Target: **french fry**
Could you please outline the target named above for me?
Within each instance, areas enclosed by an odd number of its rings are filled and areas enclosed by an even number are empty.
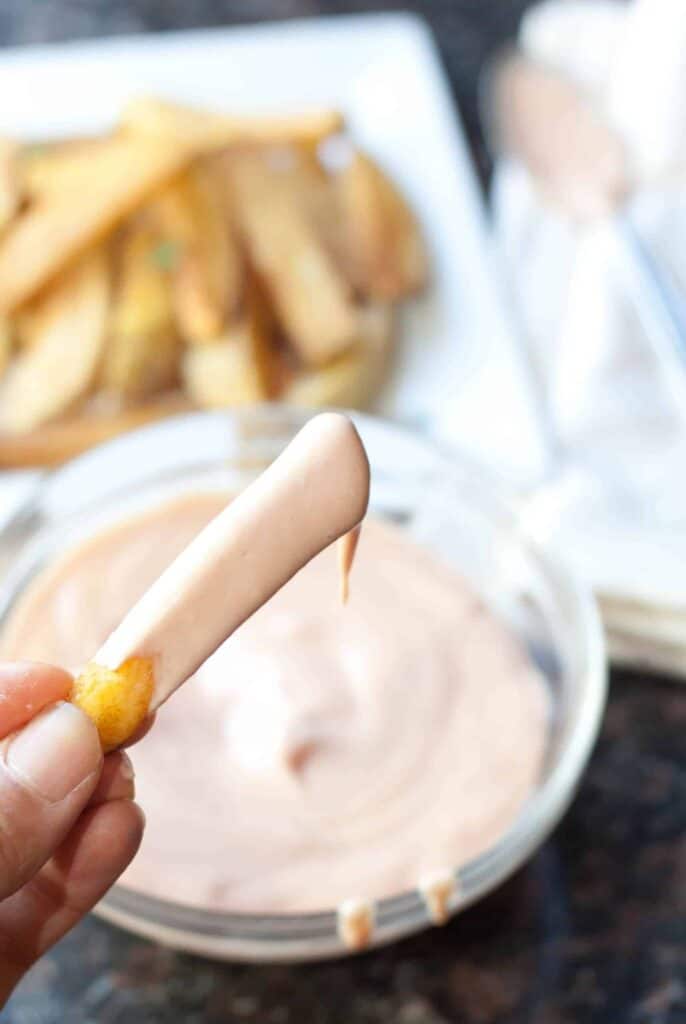
[[[263,401],[272,397],[277,369],[277,358],[271,343],[269,315],[255,287],[250,286],[242,319],[227,328],[221,340],[209,345],[190,347],[184,354],[182,368],[184,387],[190,398],[203,408],[223,408]]]
[[[103,750],[106,753],[116,749],[130,739],[143,724],[147,716],[154,686],[154,659],[147,657],[131,657],[116,669],[106,668],[93,663],[87,664],[75,679],[68,699],[82,711],[95,723]]]
[[[177,375],[179,343],[174,324],[169,275],[157,258],[159,234],[142,218],[139,223],[133,224],[122,240],[119,255],[117,280],[109,322],[108,340],[100,376],[100,383],[106,390],[125,395],[147,395],[163,390],[173,384]]]
[[[35,340],[40,337],[44,315],[44,305],[42,293],[16,311],[11,318],[16,348],[20,351],[25,351],[31,348]],[[8,317],[3,317],[5,322],[9,322]]]
[[[319,144],[345,127],[342,116],[331,109],[284,117],[232,117],[154,99],[142,99],[128,105],[114,134],[23,147],[0,139],[0,467],[55,464],[112,435],[182,408],[231,406],[277,398],[302,406],[368,406],[383,381],[393,346],[393,302],[422,288],[427,276],[427,256],[416,219],[395,186],[369,157],[358,152],[342,170],[330,171]]]
[[[4,231],[15,215],[22,199],[22,193],[20,177],[18,170],[18,160],[19,148],[14,141],[2,138],[0,142],[0,231]]]
[[[0,318],[0,378],[2,377],[10,362],[12,352],[14,345],[12,325],[6,318]]]
[[[183,168],[190,158],[189,152],[180,144],[137,137],[112,137],[96,157],[90,157],[90,177],[87,187],[70,189],[47,196],[15,220],[0,243],[0,313],[12,310],[27,300],[86,248],[102,237],[146,199],[151,193]]]
[[[263,401],[267,396],[252,349],[252,340],[247,325],[243,322],[229,328],[226,337],[211,346],[195,347],[184,352],[182,367],[183,380],[187,394],[201,407],[207,409],[229,407]]]
[[[337,265],[342,262],[344,241],[341,227],[340,206],[334,181],[319,161],[316,149],[306,144],[279,148],[273,147],[265,152],[265,156],[270,165],[278,171],[283,190],[308,219],[321,243]]]
[[[345,258],[349,276],[356,288],[364,295],[380,299],[392,300],[420,291],[426,283],[428,272],[428,258],[419,228],[413,213],[396,187],[378,166],[367,156],[358,152],[335,180],[340,203],[341,221],[346,235]]]
[[[0,432],[0,468],[7,469],[58,465],[78,455],[97,444],[102,443],[128,431],[163,418],[187,412],[191,409],[190,403],[183,396],[173,394],[108,413],[97,411],[72,416],[44,426],[25,434],[17,435]]]
[[[181,334],[187,342],[201,344],[213,340],[221,334],[229,318],[237,309],[240,299],[242,280],[241,255],[229,222],[226,185],[219,181],[215,168],[209,160],[194,165],[166,187],[155,205],[165,241],[173,247],[170,271],[174,309]]]
[[[313,224],[288,181],[288,176],[272,169],[260,155],[242,155],[226,161],[232,184],[236,219],[252,264],[262,279],[273,303],[278,320],[303,362],[308,365],[322,365],[346,349],[353,342],[356,325],[355,310],[346,283],[320,239]]]
[[[45,301],[46,295],[58,287],[59,277],[54,283],[43,289],[28,302],[24,304],[11,315],[15,345],[18,351],[26,351],[31,348],[43,338],[49,320],[52,315],[49,301]]]
[[[393,340],[393,310],[389,304],[375,303],[361,308],[359,312],[357,341],[354,346],[326,366],[317,369],[307,370],[294,378],[281,397],[285,403],[307,408],[329,407],[366,408],[376,394],[386,372]]]
[[[94,378],[104,343],[109,291],[109,272],[104,252],[98,250],[89,253],[45,295],[41,319],[42,327],[31,348],[20,354],[10,365],[0,386],[0,430],[15,433],[36,428],[68,410],[87,392]]]
[[[130,102],[123,112],[120,122],[121,127],[131,132],[156,137],[170,137],[189,145],[197,152],[221,148],[238,143],[273,143],[297,141],[316,143],[344,128],[344,119],[340,112],[332,110],[312,111],[308,113],[282,116],[229,116],[150,97],[142,97]]]
[[[19,179],[24,192],[32,200],[41,199],[48,195],[88,187],[94,176],[94,165],[91,161],[108,160],[112,142],[112,136],[105,136],[64,141],[52,143],[27,145],[20,150],[17,158]]]

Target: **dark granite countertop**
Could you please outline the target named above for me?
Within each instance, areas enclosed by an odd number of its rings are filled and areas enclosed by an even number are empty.
[[[32,971],[0,1018],[8,1024],[206,1024],[255,1021],[261,1024],[630,1024],[684,1024],[686,1014],[686,687],[677,682],[618,672],[613,675],[609,709],[602,736],[575,803],[556,833],[519,874],[492,896],[448,925],[387,949],[351,960],[298,967],[219,965],[164,950],[90,918]],[[0,5],[0,41],[7,44],[344,11],[394,9],[398,4],[344,0],[5,0]],[[406,5],[425,15],[433,23],[482,173],[488,168],[476,126],[476,75],[485,55],[512,32],[528,0],[419,0]]]

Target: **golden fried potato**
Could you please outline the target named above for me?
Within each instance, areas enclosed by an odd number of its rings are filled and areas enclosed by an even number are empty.
[[[342,115],[331,109],[284,117],[232,117],[154,99],[142,99],[128,105],[114,134],[23,147],[0,139],[0,467],[58,463],[99,441],[190,404],[213,408],[280,398],[299,405],[368,405],[382,382],[392,347],[394,301],[421,288],[427,277],[427,256],[415,218],[394,184],[369,157],[358,152],[344,169],[332,172],[319,144],[344,128]]]
[[[46,320],[51,314],[49,304],[45,300],[45,296],[58,285],[59,277],[54,283],[41,290],[29,302],[25,303],[14,312],[11,317],[15,346],[19,351],[26,351],[42,338],[46,325]]]
[[[190,347],[183,355],[182,373],[185,389],[190,398],[203,408],[221,408],[263,401],[272,396],[277,370],[277,358],[270,335],[269,311],[265,308],[256,289],[250,286],[243,317],[236,323],[227,328],[221,340],[210,345]]]
[[[198,152],[210,149],[221,149],[237,143],[266,143],[300,141],[315,143],[344,129],[344,119],[338,111],[324,110],[278,117],[270,116],[229,116],[150,97],[143,97],[129,102],[120,119],[120,125],[126,130],[144,135],[171,137],[192,146]]]
[[[289,176],[273,169],[261,155],[243,154],[227,161],[233,189],[234,207],[239,230],[245,242],[250,260],[267,288],[279,322],[303,362],[308,365],[321,365],[342,352],[353,342],[356,328],[355,309],[346,283],[323,244],[312,221],[289,181]]]
[[[391,306],[380,303],[374,303],[359,309],[357,339],[353,347],[324,367],[304,371],[294,378],[281,397],[284,402],[306,408],[331,407],[366,408],[375,396],[385,376],[393,340],[393,311]]]
[[[316,148],[305,145],[294,145],[287,147],[272,147],[263,153],[272,168],[278,170],[284,191],[307,219],[324,248],[340,270],[344,269],[344,240],[341,222],[341,211],[335,182],[319,161]]]
[[[109,272],[105,254],[99,249],[89,253],[44,296],[40,332],[34,339],[32,347],[15,358],[10,365],[0,386],[0,428],[12,433],[34,429],[66,411],[87,392],[93,380],[104,345],[109,293]]]
[[[241,301],[242,265],[236,237],[229,222],[228,200],[225,181],[221,181],[212,162],[206,160],[194,165],[167,187],[156,203],[156,209],[164,238],[172,247],[171,273],[173,303],[180,332],[184,339],[192,344],[212,341],[220,335]]]
[[[175,328],[169,275],[158,259],[160,236],[151,225],[143,220],[132,225],[122,240],[119,254],[117,279],[109,321],[108,339],[100,376],[100,383],[106,390],[125,395],[148,395],[170,387],[176,379],[179,355],[179,340]]]
[[[237,406],[265,400],[267,395],[252,348],[252,339],[245,323],[241,322],[228,329],[227,337],[210,346],[197,347],[190,349],[184,354],[182,366],[183,381],[187,394],[200,406],[207,409]]]
[[[154,686],[154,664],[152,658],[140,657],[131,657],[115,670],[92,663],[87,664],[74,681],[69,700],[91,718],[96,726],[103,750],[106,753],[118,748],[131,738],[142,725],[148,714]]]
[[[31,302],[24,305],[12,315],[11,320],[16,348],[20,351],[25,351],[31,348],[35,340],[40,338],[42,322],[44,318],[44,311],[43,294],[39,293]],[[10,322],[7,317],[4,317],[5,322]]]
[[[0,138],[0,231],[4,231],[17,212],[22,200],[22,189],[18,166],[19,146],[13,141],[8,139]]]
[[[394,184],[368,156],[357,152],[347,167],[335,179],[345,240],[345,261],[350,280],[363,295],[386,300],[394,300],[421,290],[426,284],[428,273],[428,259],[421,233],[413,213]]]
[[[0,312],[9,312],[27,300],[86,248],[102,237],[146,199],[152,192],[181,170],[191,156],[181,144],[140,137],[112,137],[96,156],[89,156],[89,176],[87,186],[51,193],[15,219],[0,242]]]
[[[22,189],[32,202],[60,192],[88,188],[97,170],[100,160],[107,161],[112,150],[112,136],[70,140],[45,144],[34,144],[23,147],[18,153],[18,174]]]
[[[0,318],[0,377],[2,377],[10,362],[14,345],[14,341],[12,325],[6,318]]]

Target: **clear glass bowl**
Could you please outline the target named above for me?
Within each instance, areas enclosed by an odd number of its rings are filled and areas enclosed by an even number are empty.
[[[549,684],[553,708],[545,769],[538,785],[510,829],[498,843],[477,858],[456,868],[457,890],[451,911],[457,911],[479,899],[510,875],[548,835],[569,804],[596,737],[606,698],[605,654],[600,622],[591,596],[571,580],[555,559],[536,547],[519,526],[516,503],[508,499],[469,462],[387,422],[364,416],[353,416],[370,456],[372,471],[371,509],[379,516],[393,520],[462,571],[491,608],[516,631]],[[58,552],[112,520],[185,489],[240,488],[257,475],[285,446],[307,417],[295,410],[274,406],[234,413],[196,414],[157,424],[104,445],[43,479],[21,514],[4,533],[4,550],[13,549],[12,564],[0,590],[0,625],[31,577]],[[303,960],[346,954],[338,935],[335,912],[268,916],[204,911],[145,896],[117,884],[97,908],[100,916],[129,930],[180,949],[218,958],[264,961]],[[378,902],[372,945],[380,945],[423,928],[430,924],[424,901],[412,890]]]

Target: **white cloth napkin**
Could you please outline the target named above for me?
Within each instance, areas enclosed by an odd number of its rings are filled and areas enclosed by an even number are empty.
[[[532,503],[531,531],[559,549],[598,592],[612,636],[614,653],[629,660],[681,671],[686,665],[686,408],[680,409],[669,381],[639,323],[630,283],[622,272],[616,238],[609,224],[600,222],[579,230],[543,202],[525,169],[508,157],[496,167],[492,199],[497,242],[503,270],[538,371],[547,390],[557,431],[571,463],[563,481]],[[633,179],[638,182],[632,211],[651,244],[686,287],[686,85],[686,4],[681,0],[636,0],[629,4],[607,0],[550,0],[531,10],[522,23],[519,43],[526,53],[571,75],[594,99],[624,141]]]

